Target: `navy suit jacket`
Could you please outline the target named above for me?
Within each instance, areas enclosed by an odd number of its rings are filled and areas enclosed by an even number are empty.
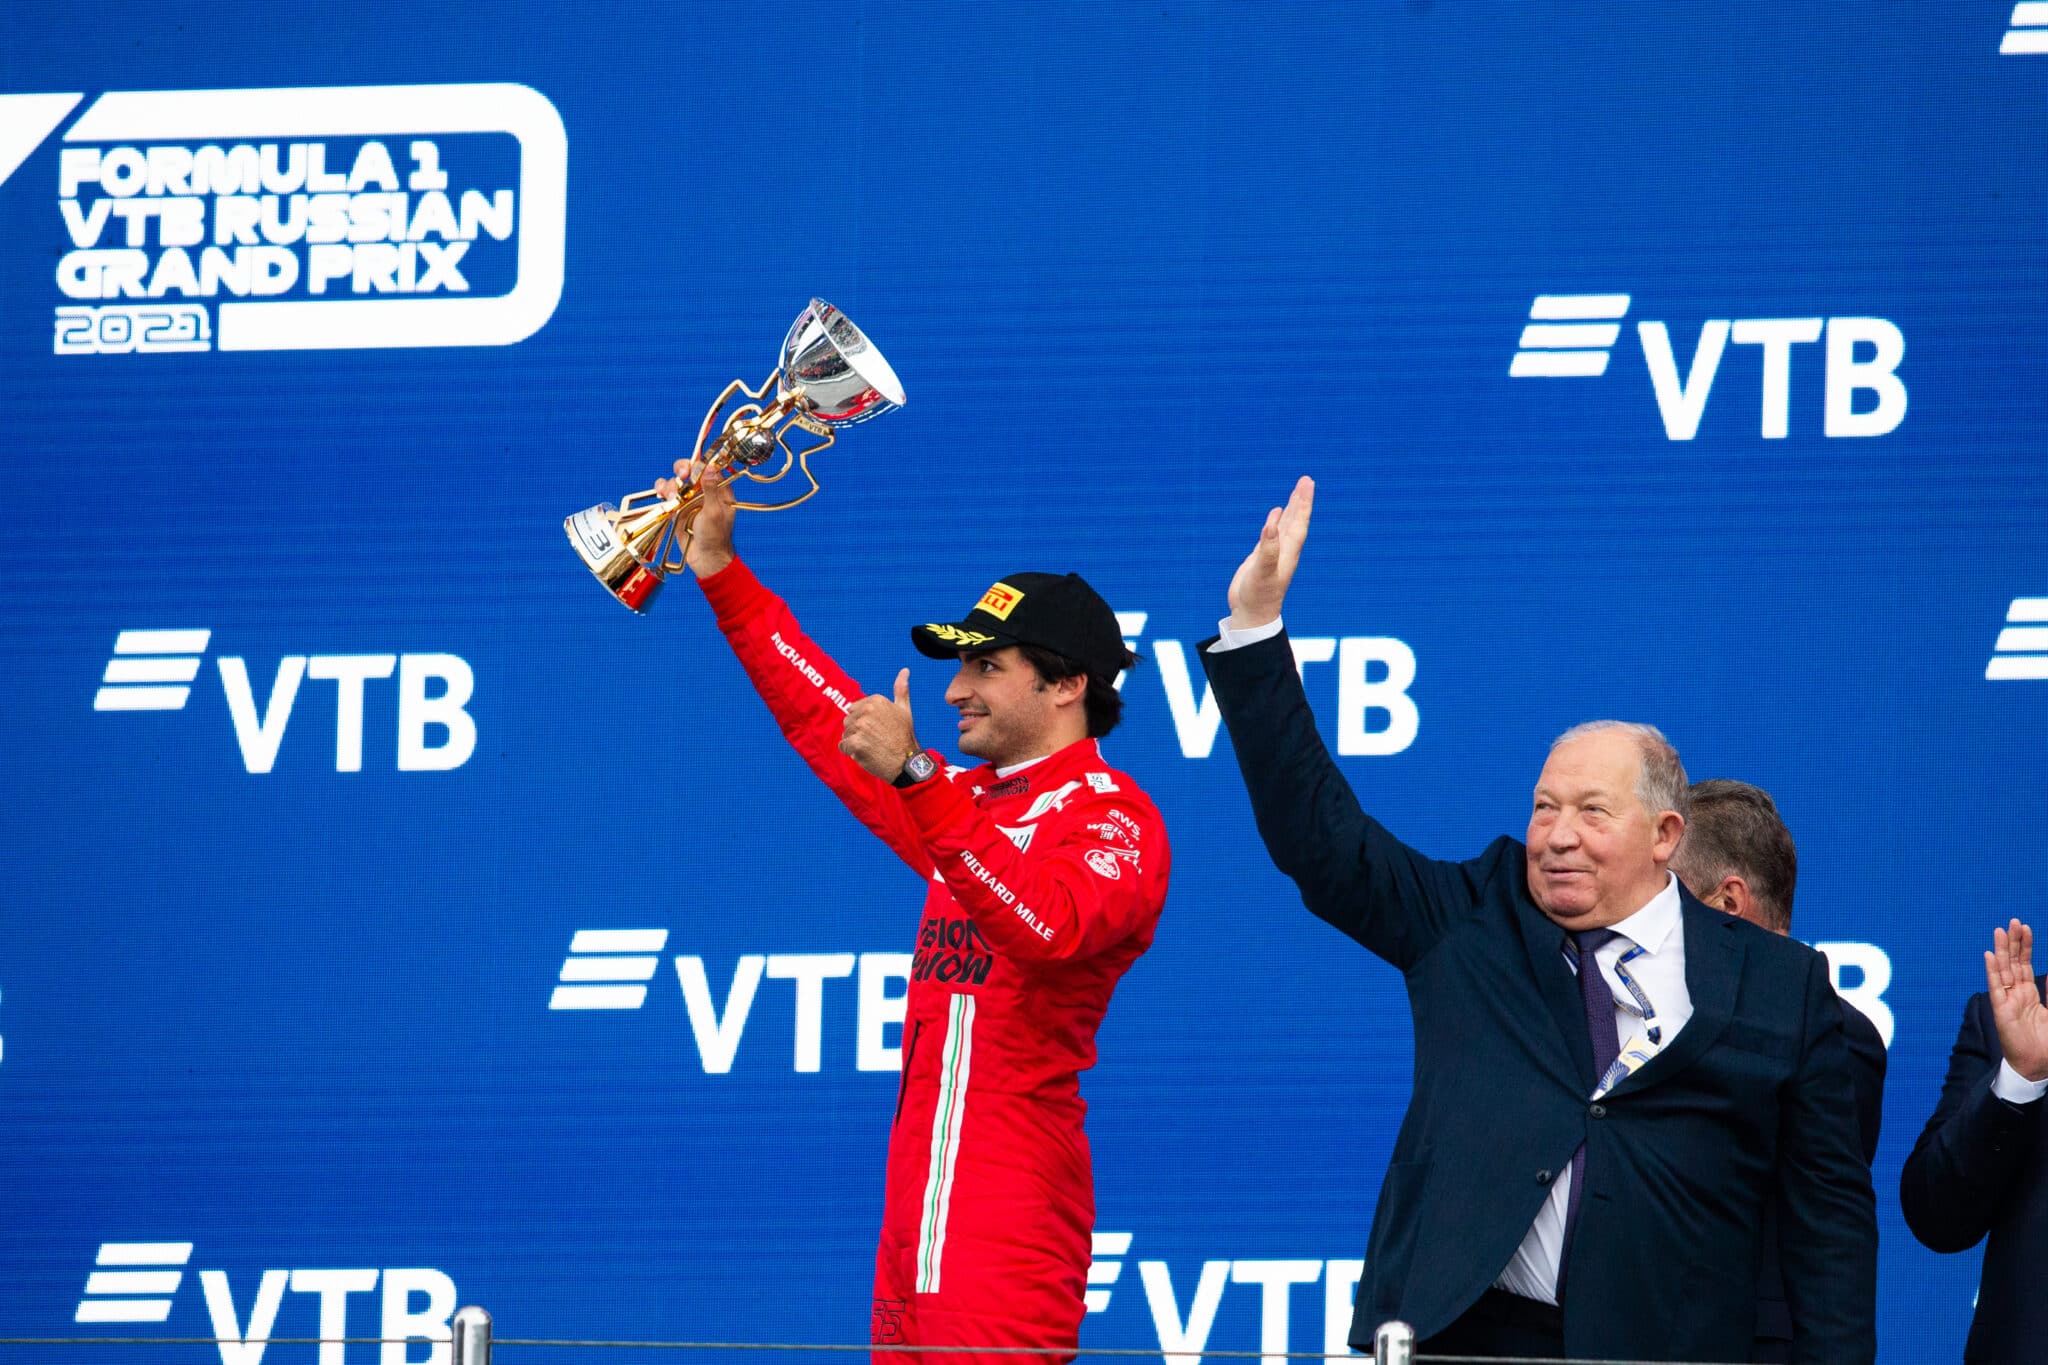
[[[2048,1335],[2048,1292],[2044,1292],[2043,1266],[2048,1263],[2048,1100],[2012,1105],[1993,1094],[1992,1083],[2003,1056],[1987,995],[1979,992],[1968,1001],[1938,1105],[1903,1168],[1899,1192],[1907,1223],[1921,1243],[1938,1252],[1961,1252],[1988,1238],[1975,1314],[1964,1352],[1965,1360],[1993,1362],[2040,1361]],[[2048,976],[2036,980],[2037,991],[2048,987]]]
[[[1561,953],[1565,935],[1529,898],[1522,844],[1503,836],[1469,862],[1434,861],[1405,846],[1364,813],[1317,734],[1284,636],[1218,655],[1199,650],[1232,738],[1266,848],[1313,912],[1404,972],[1415,1031],[1414,1091],[1379,1195],[1349,1340],[1365,1348],[1381,1320],[1403,1318],[1425,1339],[1454,1322],[1502,1273],[1577,1147],[1586,1144],[1589,1173],[1562,1306],[1566,1352],[1575,1357],[1729,1361],[1748,1358],[1756,1322],[1759,1226],[1775,1200],[1796,1359],[1844,1363],[1873,1361],[1876,1253],[1875,1200],[1858,1142],[1842,1015],[1820,955],[1681,894],[1687,982],[1695,1013],[1657,1056],[1595,1103],[1593,1060],[1577,984]]]
[[[1877,1026],[1859,1010],[1845,1001],[1841,1002],[1845,1041],[1851,1058],[1858,1131],[1866,1165],[1874,1161],[1881,1134],[1883,1087],[1888,1065],[1887,1049]],[[1792,1326],[1778,1255],[1775,1217],[1767,1220],[1761,1254],[1763,1261],[1758,1290],[1757,1346],[1751,1358],[1760,1362],[1789,1361]]]

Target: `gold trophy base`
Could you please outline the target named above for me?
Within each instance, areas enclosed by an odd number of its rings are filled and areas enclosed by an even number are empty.
[[[638,614],[644,613],[666,579],[662,568],[641,558],[617,533],[613,522],[618,511],[607,501],[566,518],[563,524],[567,537],[584,563],[616,600]]]

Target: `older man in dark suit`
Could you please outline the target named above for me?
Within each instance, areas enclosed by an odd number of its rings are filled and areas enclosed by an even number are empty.
[[[1688,827],[1670,866],[1683,884],[1707,906],[1733,914],[1773,933],[1789,936],[1798,874],[1797,848],[1770,794],[1751,784],[1727,779],[1709,779],[1693,783],[1688,794]],[[1874,1160],[1880,1136],[1887,1047],[1876,1025],[1844,1000],[1840,1006],[1851,1061],[1859,1135],[1866,1164]],[[1775,1219],[1766,1219],[1758,1288],[1756,1343],[1750,1359],[1768,1364],[1790,1360],[1791,1320],[1778,1259]]]
[[[2048,1293],[2044,1293],[2043,1263],[2048,1263],[2048,1057],[2048,979],[2033,972],[2031,927],[2014,918],[2005,929],[1994,930],[1994,948],[1985,954],[1988,990],[1969,999],[1938,1105],[1902,1171],[1900,1197],[1907,1223],[1921,1243],[1938,1252],[1961,1252],[1989,1238],[1964,1360],[1998,1365],[2038,1362],[2048,1346]]]
[[[1559,737],[1537,781],[1525,844],[1504,836],[1464,863],[1425,858],[1365,814],[1316,732],[1278,615],[1307,534],[1314,486],[1304,478],[1231,582],[1229,619],[1202,651],[1268,850],[1313,912],[1404,972],[1416,1037],[1415,1086],[1374,1216],[1350,1340],[1365,1346],[1382,1318],[1408,1320],[1429,1353],[1728,1361],[1747,1357],[1754,1335],[1759,1226],[1775,1206],[1797,1360],[1847,1365],[1874,1360],[1876,1225],[1869,1175],[1858,1147],[1843,1023],[1823,959],[1806,947],[1700,905],[1667,868],[1684,828],[1686,780],[1676,753],[1652,727],[1594,722]]]

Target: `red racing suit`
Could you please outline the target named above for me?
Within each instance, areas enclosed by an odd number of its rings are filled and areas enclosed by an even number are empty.
[[[991,766],[947,772],[904,790],[875,777],[839,751],[845,713],[862,690],[801,632],[787,605],[738,561],[700,583],[728,640],[789,741],[854,814],[920,875],[926,888],[902,1031],[902,1075],[890,1142],[872,1321],[873,1360],[891,1365],[930,1365],[921,1354],[887,1351],[888,1345],[1047,1346],[1049,1355],[947,1356],[992,1365],[1068,1358],[1077,1345],[1094,1218],[1092,1174],[1077,1074],[1095,1063],[1095,1035],[1120,976],[1149,947],[1167,889],[1170,854],[1159,813],[1128,776],[1107,766],[1094,739],[1074,743],[1004,779]]]

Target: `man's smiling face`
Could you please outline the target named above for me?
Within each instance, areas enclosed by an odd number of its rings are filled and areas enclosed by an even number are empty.
[[[1042,756],[1058,746],[1055,739],[1061,689],[1045,683],[1016,645],[995,650],[960,653],[961,666],[944,697],[959,713],[958,747],[962,753],[1002,766]]]
[[[1611,925],[1631,915],[1662,890],[1666,882],[1665,866],[1676,847],[1684,820],[1674,812],[1649,812],[1638,792],[1643,760],[1638,739],[1623,729],[1596,730],[1555,746],[1536,785],[1526,841],[1527,877],[1533,901],[1560,926],[1573,931]]]

